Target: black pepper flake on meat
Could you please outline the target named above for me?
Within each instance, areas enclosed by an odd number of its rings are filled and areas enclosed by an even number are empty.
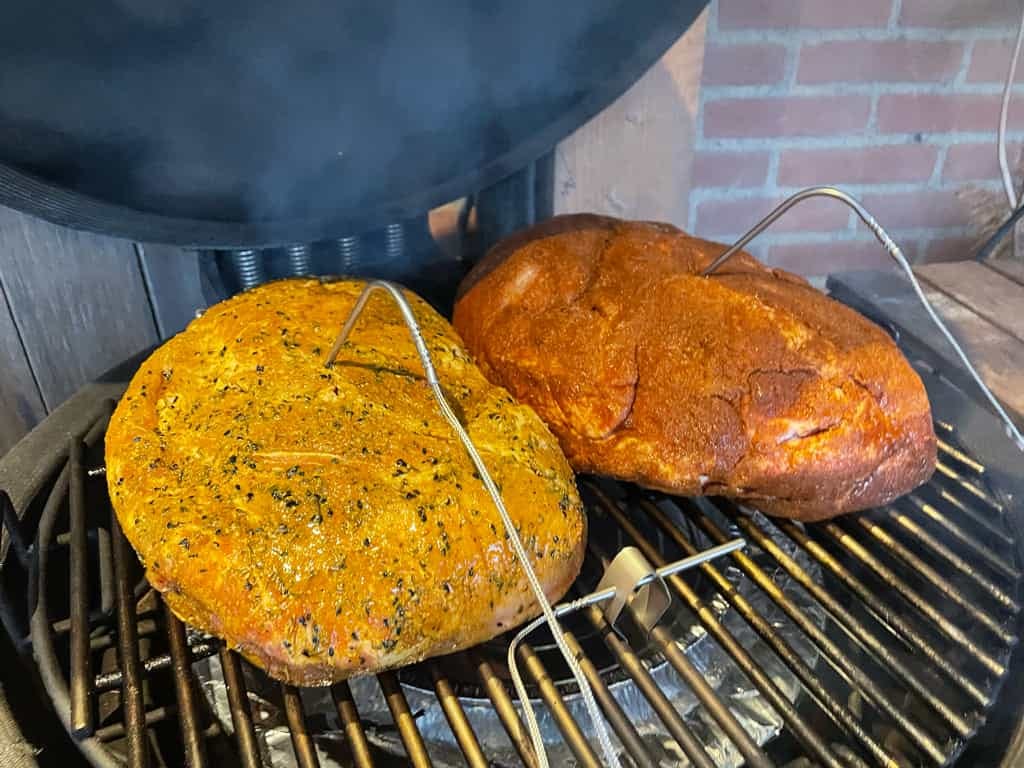
[[[567,494],[563,494],[559,502],[559,507],[564,517],[571,505],[570,497]]]
[[[421,506],[416,509],[421,522],[427,522],[427,517],[426,512],[424,507]]]
[[[249,581],[247,579],[244,584],[244,587],[246,591],[250,591],[252,590],[254,585]]]
[[[190,545],[189,540],[186,536],[186,538],[182,538],[179,542],[179,546],[188,551]]]
[[[363,542],[363,546],[365,547],[369,547],[370,545],[370,539],[368,538],[364,538]]]

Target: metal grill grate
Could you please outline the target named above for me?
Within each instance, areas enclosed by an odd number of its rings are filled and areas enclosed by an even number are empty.
[[[1019,577],[1013,532],[982,465],[957,446],[952,429],[939,423],[940,465],[931,483],[888,507],[816,525],[765,520],[724,501],[678,499],[590,479],[581,481],[592,524],[586,571],[599,571],[614,546],[635,544],[655,566],[741,534],[750,544],[747,551],[667,581],[677,604],[741,674],[784,725],[780,736],[760,744],[736,714],[742,703],[717,690],[683,650],[679,634],[660,625],[641,643],[628,643],[592,608],[571,627],[569,638],[624,754],[637,766],[663,765],[668,754],[683,755],[697,767],[717,764],[707,745],[710,731],[723,734],[747,765],[944,765],[953,760],[982,722],[999,691],[1017,635]],[[104,482],[84,469],[96,461],[109,409],[82,439],[73,439],[41,513],[29,588],[32,644],[42,679],[65,725],[94,765],[264,765],[259,735],[246,687],[245,662],[210,638],[190,634],[141,578],[137,561],[111,513]],[[432,756],[407,697],[409,686],[431,689],[465,761],[472,766],[492,765],[462,695],[487,697],[523,765],[536,764],[498,655],[482,648],[376,677],[407,759],[414,766],[432,765]],[[540,638],[520,649],[521,664],[578,765],[600,765],[585,725],[574,719],[566,697],[571,693]],[[393,765],[395,759],[372,742],[348,683],[331,688],[334,711],[345,737],[337,757],[358,766]],[[277,686],[297,765],[319,766],[315,737],[322,723],[310,721],[297,688]],[[232,733],[211,717],[193,671],[195,661],[218,656],[230,706]],[[641,733],[612,691],[612,682],[630,681],[656,716],[659,734]],[[652,673],[659,665],[669,667],[700,702],[700,715],[678,712]],[[729,616],[746,625],[801,688],[798,696],[787,695],[762,655],[741,641]],[[797,644],[748,597],[752,590],[764,596],[798,632]],[[820,611],[821,621],[778,586],[781,573]]]

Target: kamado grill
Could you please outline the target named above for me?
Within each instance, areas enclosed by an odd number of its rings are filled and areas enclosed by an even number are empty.
[[[838,275],[829,290],[888,329],[924,379],[936,420],[940,460],[931,482],[888,506],[814,525],[772,519],[720,499],[676,498],[596,477],[579,478],[591,530],[582,573],[564,600],[574,604],[561,623],[624,766],[871,766],[1018,765],[1024,758],[1024,694],[1012,682],[1021,676],[1022,457],[962,371],[939,352],[945,342],[922,312],[891,317],[884,307],[917,301],[906,285],[874,276]],[[313,85],[355,83],[349,105],[367,108],[366,63],[381,53],[365,36],[408,14],[425,35],[476,34],[480,48],[517,49],[520,29],[556,29],[545,43],[565,52],[557,67],[510,75],[486,67],[472,83],[497,83],[482,91],[457,78],[445,110],[417,132],[400,99],[370,122],[393,126],[383,147],[360,121],[322,124],[313,134],[280,91],[259,94],[267,120],[218,163],[207,147],[192,159],[214,163],[205,177],[186,164],[162,165],[163,190],[110,183],[134,177],[155,157],[189,154],[161,128],[160,87],[131,89],[133,98],[104,103],[140,113],[107,145],[93,141],[98,124],[82,98],[63,105],[82,120],[62,121],[61,105],[40,107],[34,122],[51,130],[25,132],[33,120],[0,124],[0,137],[30,138],[24,156],[0,156],[0,202],[65,224],[128,237],[205,248],[183,270],[195,275],[160,291],[201,284],[201,302],[212,302],[276,276],[355,272],[400,279],[444,308],[472,258],[498,237],[551,214],[551,146],[623,91],[691,22],[704,3],[563,3],[556,24],[541,24],[549,10],[531,2],[516,5],[521,26],[488,22],[459,2],[440,3],[429,20],[402,3],[383,3],[355,24],[362,30],[338,50],[317,47],[344,4],[328,10],[314,3],[297,47],[323,55]],[[505,658],[516,631],[464,652],[326,688],[300,689],[274,682],[217,640],[181,624],[150,586],[113,516],[103,473],[103,438],[114,404],[141,360],[139,356],[77,392],[0,461],[0,612],[6,632],[0,722],[4,765],[183,766],[535,766],[539,765]],[[550,765],[602,765],[597,736],[572,674],[543,626],[519,644],[516,656]],[[162,27],[144,14],[110,8],[110,30],[147,28],[157,59],[189,39],[184,70],[217,60],[209,40],[229,40],[244,59],[280,29],[259,15],[241,32],[242,10],[220,3],[204,20],[184,12]],[[586,602],[629,546],[663,571],[670,606],[652,622],[652,592],[640,593],[611,624],[606,602]],[[463,237],[463,261],[440,260],[425,225],[427,209],[473,191],[460,222],[474,209],[479,239]],[[334,175],[307,162],[332,129],[361,153],[350,176]],[[216,102],[221,73],[214,72],[209,92],[175,105],[194,120],[203,105],[220,104],[211,122],[235,120],[253,94]],[[48,48],[9,40],[0,51],[45,89],[55,70],[28,66]],[[292,156],[259,173],[253,156],[290,125],[301,133]],[[95,68],[90,47],[71,44],[66,56]],[[165,87],[178,75],[166,61],[149,74]],[[440,75],[427,66],[411,78],[426,90]],[[388,172],[360,188],[374,162]],[[69,45],[69,34],[55,34],[47,45]],[[396,37],[406,47],[417,37],[407,30]],[[236,138],[214,130],[222,148]],[[37,752],[12,746],[23,737]]]

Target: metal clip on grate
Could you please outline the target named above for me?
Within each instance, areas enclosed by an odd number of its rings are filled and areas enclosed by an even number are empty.
[[[957,355],[992,407],[1003,422],[1007,436],[1011,438],[1020,450],[1024,451],[1024,437],[999,401],[984,382],[955,337],[935,311],[921,288],[912,268],[899,247],[880,224],[856,198],[837,188],[826,186],[819,186],[805,189],[792,195],[781,203],[717,258],[702,272],[702,276],[711,276],[733,256],[793,207],[803,201],[813,197],[829,197],[839,201],[851,208],[870,230],[889,255],[905,273],[915,293],[931,319],[953,348]]]
[[[596,701],[590,683],[558,622],[558,617],[578,610],[610,601],[611,611],[605,616],[612,626],[626,603],[635,604],[646,630],[652,630],[668,606],[670,600],[664,577],[701,564],[712,558],[732,552],[745,544],[740,539],[715,547],[708,551],[655,570],[637,549],[628,547],[612,562],[596,592],[574,601],[553,608],[548,601],[498,489],[471,439],[444,396],[435,368],[412,309],[399,287],[387,281],[370,281],[361,293],[326,358],[325,367],[332,366],[372,294],[376,291],[384,291],[395,301],[414,341],[427,381],[443,415],[452,427],[472,460],[497,510],[543,615],[528,625],[515,637],[508,650],[508,663],[514,686],[524,706],[525,716],[540,766],[546,768],[548,763],[539,727],[518,668],[516,650],[526,635],[544,623],[548,625],[558,647],[578,685],[598,737],[605,760],[612,766],[619,762]]]

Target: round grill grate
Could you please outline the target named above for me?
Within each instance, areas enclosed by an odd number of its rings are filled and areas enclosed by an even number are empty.
[[[957,444],[953,430],[939,423],[940,463],[931,483],[888,507],[813,526],[764,519],[721,501],[673,499],[614,484],[581,479],[591,516],[591,548],[577,591],[592,590],[605,557],[628,543],[639,547],[657,564],[742,534],[749,549],[669,582],[676,606],[671,618],[646,638],[612,633],[597,614],[574,616],[567,624],[595,675],[596,693],[622,748],[638,766],[671,763],[772,765],[804,756],[819,764],[944,765],[956,759],[996,702],[1017,638],[1020,616],[1016,531],[1005,498],[994,488],[986,469]],[[452,657],[315,692],[274,685],[211,639],[187,633],[140,578],[138,564],[112,519],[102,479],[88,476],[98,461],[106,415],[100,415],[83,441],[73,440],[64,461],[18,525],[35,525],[37,534],[27,573],[31,649],[52,704],[90,762],[96,765],[255,765],[282,758],[305,767],[321,764],[389,765],[396,754],[417,764],[532,762],[528,740],[504,680],[504,639]],[[524,665],[545,715],[559,764],[597,765],[587,724],[574,707],[575,692],[540,631],[524,654]],[[210,680],[196,672],[216,666],[228,717],[219,719]],[[476,719],[482,703],[499,727],[501,749]],[[371,688],[380,703],[360,698]],[[10,606],[4,621],[17,625]]]

